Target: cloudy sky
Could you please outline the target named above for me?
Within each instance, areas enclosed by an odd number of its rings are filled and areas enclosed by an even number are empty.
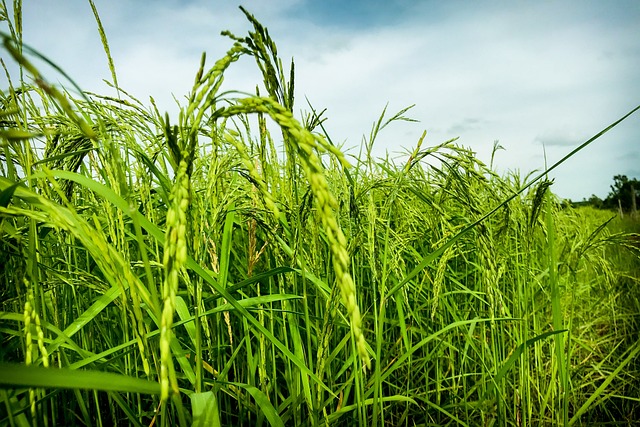
[[[415,145],[423,130],[429,131],[425,144],[434,145],[454,137],[489,164],[492,146],[496,140],[506,149],[497,153],[496,166],[500,172],[519,170],[522,175],[544,168],[545,160],[551,164],[640,103],[640,1],[535,1],[329,0],[248,0],[243,2],[200,0],[95,0],[110,46],[120,85],[141,99],[153,96],[163,110],[176,111],[173,97],[181,99],[191,87],[201,53],[206,50],[209,66],[231,46],[231,41],[219,34],[225,29],[243,37],[251,27],[237,6],[241,3],[269,29],[284,63],[295,60],[297,111],[307,110],[305,95],[317,110],[327,109],[326,129],[350,154],[357,155],[362,140],[387,103],[390,114],[415,103],[408,115],[420,123],[397,123],[384,130],[373,149],[376,156],[399,156]],[[87,90],[109,93],[102,80],[111,78],[89,3],[78,0],[29,0],[23,5],[24,41],[47,55]],[[553,189],[559,196],[579,200],[594,194],[604,198],[616,173],[640,178],[640,113],[637,113],[556,170]],[[226,73],[225,88],[251,92],[261,80],[253,60],[244,57]],[[48,70],[45,75],[51,82],[60,80],[54,72]],[[6,78],[0,75],[0,87],[6,88]],[[0,23],[0,30],[6,31],[6,23]]]

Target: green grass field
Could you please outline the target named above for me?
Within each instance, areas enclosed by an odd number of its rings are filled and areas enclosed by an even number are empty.
[[[640,275],[639,222],[587,206],[575,210],[555,197],[545,173],[501,176],[456,142],[407,141],[408,155],[400,160],[374,158],[372,151],[378,132],[393,132],[393,122],[406,119],[407,108],[391,116],[385,111],[375,123],[356,157],[346,157],[323,130],[323,114],[314,111],[295,119],[293,74],[284,69],[266,29],[247,13],[252,31],[242,39],[228,34],[229,52],[210,67],[204,59],[177,117],[171,117],[130,96],[119,86],[97,11],[96,17],[119,98],[70,92],[47,82],[67,76],[43,76],[31,62],[38,54],[20,43],[20,26],[8,19],[11,34],[3,35],[3,62],[17,62],[23,75],[12,76],[0,99],[0,426],[106,425],[297,426],[460,426],[631,425],[640,419],[639,279]],[[243,54],[254,58],[264,77],[259,94],[220,93],[223,76]],[[638,107],[548,169],[556,168],[639,108]]]

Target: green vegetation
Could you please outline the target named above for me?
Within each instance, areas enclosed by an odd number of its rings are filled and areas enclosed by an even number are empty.
[[[424,134],[403,163],[371,156],[376,136],[395,121],[406,120],[407,108],[390,117],[383,111],[357,157],[348,160],[323,131],[323,114],[312,110],[300,120],[294,118],[293,64],[287,74],[266,29],[245,11],[253,30],[244,38],[228,35],[230,50],[209,69],[203,60],[177,119],[145,106],[119,87],[105,36],[94,8],[118,97],[66,92],[48,83],[28,59],[39,55],[20,43],[20,19],[8,19],[11,35],[3,35],[4,48],[24,73],[1,94],[0,126],[0,425],[273,425],[469,426],[612,425],[640,419],[639,282],[639,236],[628,231],[635,224],[602,209],[562,207],[544,176],[498,175],[453,140],[428,148]],[[222,77],[241,55],[253,56],[264,77],[263,97],[219,92]],[[557,167],[636,110],[639,106],[551,167]],[[268,120],[281,129],[281,136],[269,133]]]
[[[614,183],[611,187],[611,191],[608,197],[603,202],[603,207],[616,208],[623,212],[630,212],[634,215],[636,215],[638,203],[640,199],[640,182],[636,179],[630,179],[625,175],[616,175],[614,178]]]
[[[577,206],[584,206],[589,205],[601,209],[616,210],[622,216],[629,214],[634,218],[637,214],[638,205],[640,205],[640,181],[634,178],[630,179],[625,175],[617,175],[613,177],[614,183],[609,194],[604,200],[593,194],[588,200],[581,201],[573,204]]]

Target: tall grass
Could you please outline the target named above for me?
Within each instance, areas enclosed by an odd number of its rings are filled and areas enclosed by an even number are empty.
[[[22,71],[2,94],[0,186],[1,306],[0,423],[4,425],[510,425],[514,426],[624,424],[640,418],[638,410],[638,235],[616,229],[608,212],[567,208],[553,194],[544,174],[522,177],[516,172],[501,177],[453,140],[428,148],[425,134],[402,161],[372,157],[376,136],[397,120],[407,120],[407,108],[390,117],[383,111],[357,157],[348,161],[322,128],[324,117],[313,110],[300,121],[294,117],[294,72],[285,70],[266,28],[243,9],[253,30],[245,37],[230,35],[228,53],[208,69],[204,55],[192,89],[176,119],[130,96],[119,84],[96,7],[92,4],[118,96],[73,95],[48,83],[29,59],[39,54],[21,44],[18,1],[13,19],[1,3],[12,35],[3,35],[4,47]],[[241,55],[253,56],[264,77],[263,94],[249,97],[219,91],[223,76]],[[638,109],[634,110],[562,159],[557,166]],[[278,136],[269,133],[268,119],[282,131]]]

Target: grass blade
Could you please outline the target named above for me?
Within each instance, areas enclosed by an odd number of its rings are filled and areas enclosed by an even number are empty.
[[[27,387],[31,388],[80,389],[148,394],[160,394],[160,388],[159,383],[109,372],[72,370],[63,368],[45,368],[5,363],[0,363],[0,385],[4,388]]]

